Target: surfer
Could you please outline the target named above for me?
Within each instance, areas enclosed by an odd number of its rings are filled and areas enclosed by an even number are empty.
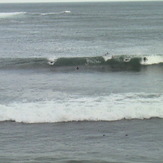
[[[108,51],[105,55],[105,56],[109,55]]]
[[[145,63],[147,60],[147,58],[145,57],[143,59]]]

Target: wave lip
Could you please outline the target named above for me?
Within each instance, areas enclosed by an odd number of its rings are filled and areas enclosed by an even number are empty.
[[[6,13],[0,13],[0,18],[8,18],[20,15],[23,15],[27,13],[25,12],[10,12]]]

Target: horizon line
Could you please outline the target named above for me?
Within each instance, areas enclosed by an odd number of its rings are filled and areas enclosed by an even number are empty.
[[[5,3],[3,4],[8,3],[6,4],[11,3],[11,4],[14,3],[71,3],[86,2],[161,2],[162,1],[163,3],[163,0],[154,0],[156,1],[152,0],[101,0],[103,1],[97,0],[86,0],[82,1],[84,0],[74,1],[71,0],[65,1],[60,0],[58,1],[53,2],[55,1],[45,1],[47,2],[43,1],[39,0],[41,1],[35,1],[35,2],[32,0],[31,1],[27,1],[23,2],[21,1],[13,2],[9,2],[3,1],[5,2],[0,2],[1,3]]]

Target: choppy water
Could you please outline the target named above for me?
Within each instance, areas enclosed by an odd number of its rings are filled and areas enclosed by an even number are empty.
[[[162,130],[163,106],[163,50],[162,46],[163,36],[163,22],[162,18],[163,12],[163,2],[126,2],[124,3],[56,3],[34,4],[0,4],[0,11],[0,122],[1,131],[0,136],[1,142],[0,161],[5,162],[70,162],[74,161],[79,162],[151,162],[162,162],[162,139],[161,134]],[[128,140],[128,131],[123,130],[129,128],[132,136]],[[89,153],[90,147],[94,148],[93,153]],[[13,156],[9,154],[12,150]],[[103,137],[107,134],[107,139]],[[77,136],[78,138],[72,139]]]

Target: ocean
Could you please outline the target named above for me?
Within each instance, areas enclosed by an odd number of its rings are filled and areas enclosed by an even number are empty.
[[[162,163],[163,157],[163,81],[163,2],[110,2],[86,3],[54,3],[0,4],[0,163],[97,163],[143,163],[147,162],[156,163]]]

